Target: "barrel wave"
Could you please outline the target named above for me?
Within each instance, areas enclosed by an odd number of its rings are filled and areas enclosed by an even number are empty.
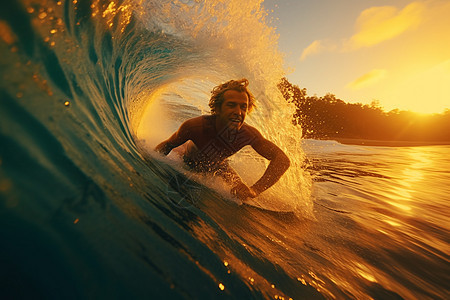
[[[386,180],[401,190],[402,185],[386,167],[391,156],[372,147],[361,148],[341,145],[334,142],[301,141],[301,129],[291,124],[293,110],[276,88],[284,74],[282,54],[277,51],[277,37],[261,1],[126,0],[122,1],[80,0],[69,1],[19,0],[2,3],[0,14],[0,60],[1,68],[0,99],[0,294],[6,298],[116,298],[195,299],[228,298],[251,299],[416,298],[448,297],[448,246],[447,227],[441,223],[448,215],[416,217],[383,211],[383,207],[397,198],[383,189]],[[266,195],[279,207],[288,207],[296,213],[286,216],[235,204],[220,187],[183,169],[178,160],[159,156],[152,149],[187,118],[209,113],[208,104],[209,93],[214,86],[225,81],[246,77],[259,106],[248,118],[248,122],[289,154],[292,164],[285,176]],[[260,177],[267,163],[249,149],[244,149],[230,161],[246,181],[251,182]],[[444,174],[431,211],[445,211],[445,187],[447,159],[438,165],[445,171],[430,168],[435,174]],[[423,159],[442,159],[450,150],[444,146],[421,153]],[[400,167],[410,160],[406,150],[394,165]],[[368,154],[379,163],[362,163]],[[385,245],[394,236],[399,237],[397,244]],[[336,197],[336,190],[343,193],[339,201]],[[424,234],[413,235],[414,227]],[[419,263],[428,264],[429,270],[424,269]],[[392,223],[383,222],[377,213]]]

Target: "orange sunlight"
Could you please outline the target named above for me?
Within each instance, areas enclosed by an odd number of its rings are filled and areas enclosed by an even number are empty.
[[[367,79],[367,83],[374,83],[371,87],[366,89],[366,93],[372,92],[387,110],[398,108],[402,110],[409,110],[421,113],[442,113],[446,108],[450,108],[450,41],[448,34],[450,27],[448,16],[450,12],[450,4],[446,1],[416,1],[407,6],[402,10],[385,15],[387,24],[398,24],[398,29],[393,31],[398,35],[395,39],[379,45],[377,51],[385,58],[375,70],[369,71],[361,78]],[[359,82],[359,86],[365,89],[365,82]],[[394,36],[392,35],[385,34],[386,39]],[[387,26],[384,30],[389,31]],[[353,83],[358,82],[357,78]]]
[[[450,108],[450,25],[450,0],[418,0],[402,6],[398,5],[381,6],[373,5],[359,12],[353,23],[353,31],[346,31],[344,38],[330,37],[319,40],[315,40],[304,49],[298,62],[319,70],[328,70],[317,76],[314,83],[307,72],[302,81],[309,81],[306,88],[313,88],[314,93],[323,94],[331,92],[345,101],[368,103],[376,99],[387,112],[394,109],[413,111],[420,113],[441,113]]]
[[[398,88],[394,95],[398,98],[399,103],[397,104],[404,106],[413,111],[421,113],[442,113],[446,108],[450,108],[450,60],[429,69],[418,73],[403,82]]]

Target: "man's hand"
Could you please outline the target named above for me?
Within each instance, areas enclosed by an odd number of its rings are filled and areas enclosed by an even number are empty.
[[[252,188],[250,188],[243,183],[239,183],[231,189],[231,194],[237,197],[239,200],[244,201],[248,198],[254,198],[258,195],[257,194]]]

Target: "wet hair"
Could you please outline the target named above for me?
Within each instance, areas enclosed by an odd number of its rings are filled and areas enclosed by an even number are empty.
[[[211,96],[209,103],[209,106],[213,115],[217,114],[219,109],[224,101],[224,93],[229,90],[234,90],[240,92],[245,92],[248,97],[248,113],[250,113],[254,107],[256,107],[255,103],[256,101],[254,97],[247,87],[249,85],[249,81],[244,78],[239,80],[231,80],[217,86],[212,89]]]

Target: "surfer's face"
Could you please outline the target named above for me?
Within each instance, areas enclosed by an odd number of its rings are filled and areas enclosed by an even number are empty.
[[[227,127],[239,130],[242,126],[248,110],[248,96],[245,92],[241,92],[233,90],[228,90],[223,95],[224,99],[218,111],[218,119],[217,119],[219,127],[222,128]]]

